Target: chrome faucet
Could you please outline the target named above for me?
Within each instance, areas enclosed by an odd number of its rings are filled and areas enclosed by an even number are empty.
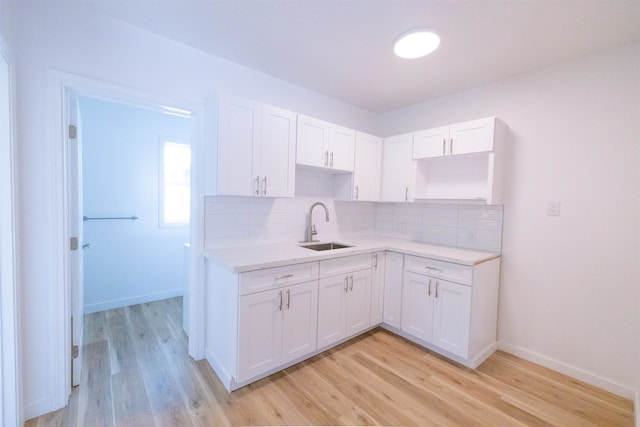
[[[315,224],[312,224],[312,214],[314,207],[318,206],[318,205],[323,207],[325,211],[326,218],[326,222],[330,221],[329,220],[329,213],[327,207],[321,202],[316,202],[311,205],[309,210],[307,223],[306,232],[305,242],[313,242],[319,240],[313,240],[313,236],[317,235],[317,230],[316,232]]]

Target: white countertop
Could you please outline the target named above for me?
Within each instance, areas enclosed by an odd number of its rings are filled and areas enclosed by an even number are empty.
[[[205,257],[237,273],[305,262],[322,260],[351,255],[387,250],[399,252],[406,254],[426,257],[443,261],[471,266],[500,256],[500,253],[480,251],[435,245],[385,237],[371,236],[364,237],[348,237],[334,241],[353,247],[326,251],[316,251],[299,246],[312,243],[282,243],[262,245],[252,245],[211,250],[203,252]]]

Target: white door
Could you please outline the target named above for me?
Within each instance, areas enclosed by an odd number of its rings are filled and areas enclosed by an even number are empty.
[[[294,197],[295,183],[296,123],[296,113],[274,107],[264,105],[262,111],[262,126],[260,148],[260,195],[274,197]]]
[[[354,167],[354,178],[353,199],[363,201],[380,201],[380,196],[382,157],[382,140],[381,138],[359,132],[356,132],[355,156]]]
[[[283,310],[282,363],[286,363],[310,353],[316,350],[317,342],[317,321],[318,299],[318,285],[317,281],[313,281],[290,287],[286,289],[283,296],[285,308]]]
[[[282,332],[282,310],[284,310],[284,289],[278,289],[256,293],[240,297],[239,305],[239,336],[238,341],[239,351],[238,381],[243,381],[268,371],[281,364]]]
[[[297,143],[296,164],[320,167],[329,167],[329,153],[328,149],[329,133],[329,123],[309,117],[298,115],[297,126]]]
[[[405,202],[410,200],[414,197],[415,177],[415,166],[412,157],[412,134],[405,134],[385,139],[383,146],[382,196],[382,201],[397,202]]]
[[[441,127],[428,129],[417,132],[414,133],[413,148],[413,159],[417,159],[443,156],[449,154],[449,126],[445,126]]]
[[[403,267],[404,255],[396,252],[386,252],[385,267],[384,292],[383,322],[398,329],[402,328],[401,327],[402,297],[403,277]]]
[[[348,128],[332,124],[330,129],[329,140],[329,167],[335,169],[345,171],[354,171],[355,139],[355,131]]]
[[[330,345],[345,337],[345,331],[346,297],[348,290],[348,275],[320,279],[319,283],[318,316],[318,327],[317,348],[320,349]]]
[[[349,290],[347,299],[346,316],[346,336],[352,336],[368,328],[370,323],[371,303],[371,269],[355,272],[349,275]]]
[[[70,94],[69,103],[68,154],[68,180],[70,184],[68,205],[69,213],[69,235],[72,240],[69,244],[69,257],[71,289],[72,329],[72,385],[77,386],[80,382],[82,365],[84,309],[83,260],[83,252],[87,244],[83,240],[82,162],[81,121],[77,97]]]
[[[403,286],[402,316],[401,325],[403,331],[413,336],[431,343],[432,335],[433,311],[435,285],[435,279],[427,276],[405,271]]]
[[[447,154],[461,154],[483,152],[493,151],[494,134],[495,122],[495,118],[490,118],[480,119],[453,125],[450,126],[450,139]]]
[[[433,344],[460,357],[467,358],[468,352],[471,305],[471,287],[458,284],[438,279],[436,283],[434,306],[433,331]]]

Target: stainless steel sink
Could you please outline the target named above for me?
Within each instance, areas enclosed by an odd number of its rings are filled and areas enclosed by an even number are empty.
[[[301,247],[317,251],[322,251],[346,248],[352,247],[353,246],[332,242],[328,243],[325,243],[305,245],[301,245]]]

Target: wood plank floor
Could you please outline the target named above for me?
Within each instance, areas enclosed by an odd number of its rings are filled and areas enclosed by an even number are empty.
[[[497,352],[476,370],[462,367],[381,329],[377,329],[293,367],[229,394],[225,390],[206,361],[195,362],[187,354],[187,339],[181,327],[182,298],[166,300],[85,315],[84,369],[81,384],[75,388],[66,408],[28,421],[25,426],[193,426],[292,425],[515,426],[531,425],[584,426],[633,426],[633,406],[632,402],[505,353]]]

